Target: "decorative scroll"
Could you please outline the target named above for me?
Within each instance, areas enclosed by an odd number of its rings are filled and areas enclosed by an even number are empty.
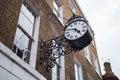
[[[45,63],[47,65],[47,69],[49,72],[50,68],[53,68],[56,63],[56,59],[60,57],[65,55],[66,54],[73,52],[71,51],[76,51],[76,50],[72,48],[70,44],[68,42],[63,35],[59,37],[57,37],[48,41],[44,42],[41,41],[40,50],[40,63],[43,64]]]

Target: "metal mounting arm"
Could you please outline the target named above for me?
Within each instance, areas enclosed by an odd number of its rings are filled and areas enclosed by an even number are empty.
[[[75,49],[71,47],[71,46],[67,41],[63,35],[58,37],[57,37],[53,39],[49,40],[45,42],[42,42],[41,40],[40,49],[40,64],[46,63],[45,64],[47,65],[47,69],[49,72],[50,68],[53,68],[56,63],[56,59],[60,57],[60,56],[64,56],[64,55],[72,52],[73,51],[77,51]]]

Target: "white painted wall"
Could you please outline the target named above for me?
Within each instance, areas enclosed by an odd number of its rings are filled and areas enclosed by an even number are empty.
[[[9,49],[0,42],[0,80],[45,80],[47,79],[40,74],[32,67],[25,62],[21,59]]]

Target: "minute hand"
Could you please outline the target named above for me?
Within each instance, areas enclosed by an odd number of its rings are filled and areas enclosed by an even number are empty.
[[[81,33],[80,30],[79,30],[75,28],[71,29],[66,29],[69,30],[74,30],[78,32],[76,33]]]

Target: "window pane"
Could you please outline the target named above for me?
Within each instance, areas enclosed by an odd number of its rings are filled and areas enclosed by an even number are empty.
[[[58,13],[59,10],[59,7],[57,3],[54,1],[53,2],[54,7]]]
[[[60,16],[60,7],[54,0],[53,2],[53,11],[56,16]]]
[[[75,8],[71,0],[69,0],[69,6],[73,13],[75,13]]]
[[[99,70],[98,61],[96,56],[94,54],[94,63],[95,69],[98,74],[100,73]]]
[[[93,80],[91,76],[88,74],[88,80]]]
[[[22,6],[21,10],[24,15],[34,24],[34,17],[32,13],[27,9],[27,5],[26,7],[23,3]]]
[[[74,64],[75,70],[75,76],[76,80],[80,80],[78,78],[78,69],[76,64]]]
[[[83,80],[82,71],[82,67],[78,61],[76,59],[74,62],[75,74],[75,80]]]
[[[29,39],[18,27],[15,35],[14,43],[18,48],[22,50],[26,48],[28,48]]]
[[[88,46],[84,48],[85,54],[86,59],[87,58],[89,62],[91,62],[90,58],[89,47]]]
[[[26,32],[30,34],[28,35],[31,35],[32,37],[33,25],[25,16],[22,12],[20,12],[20,16],[19,19],[18,24],[21,25]]]

